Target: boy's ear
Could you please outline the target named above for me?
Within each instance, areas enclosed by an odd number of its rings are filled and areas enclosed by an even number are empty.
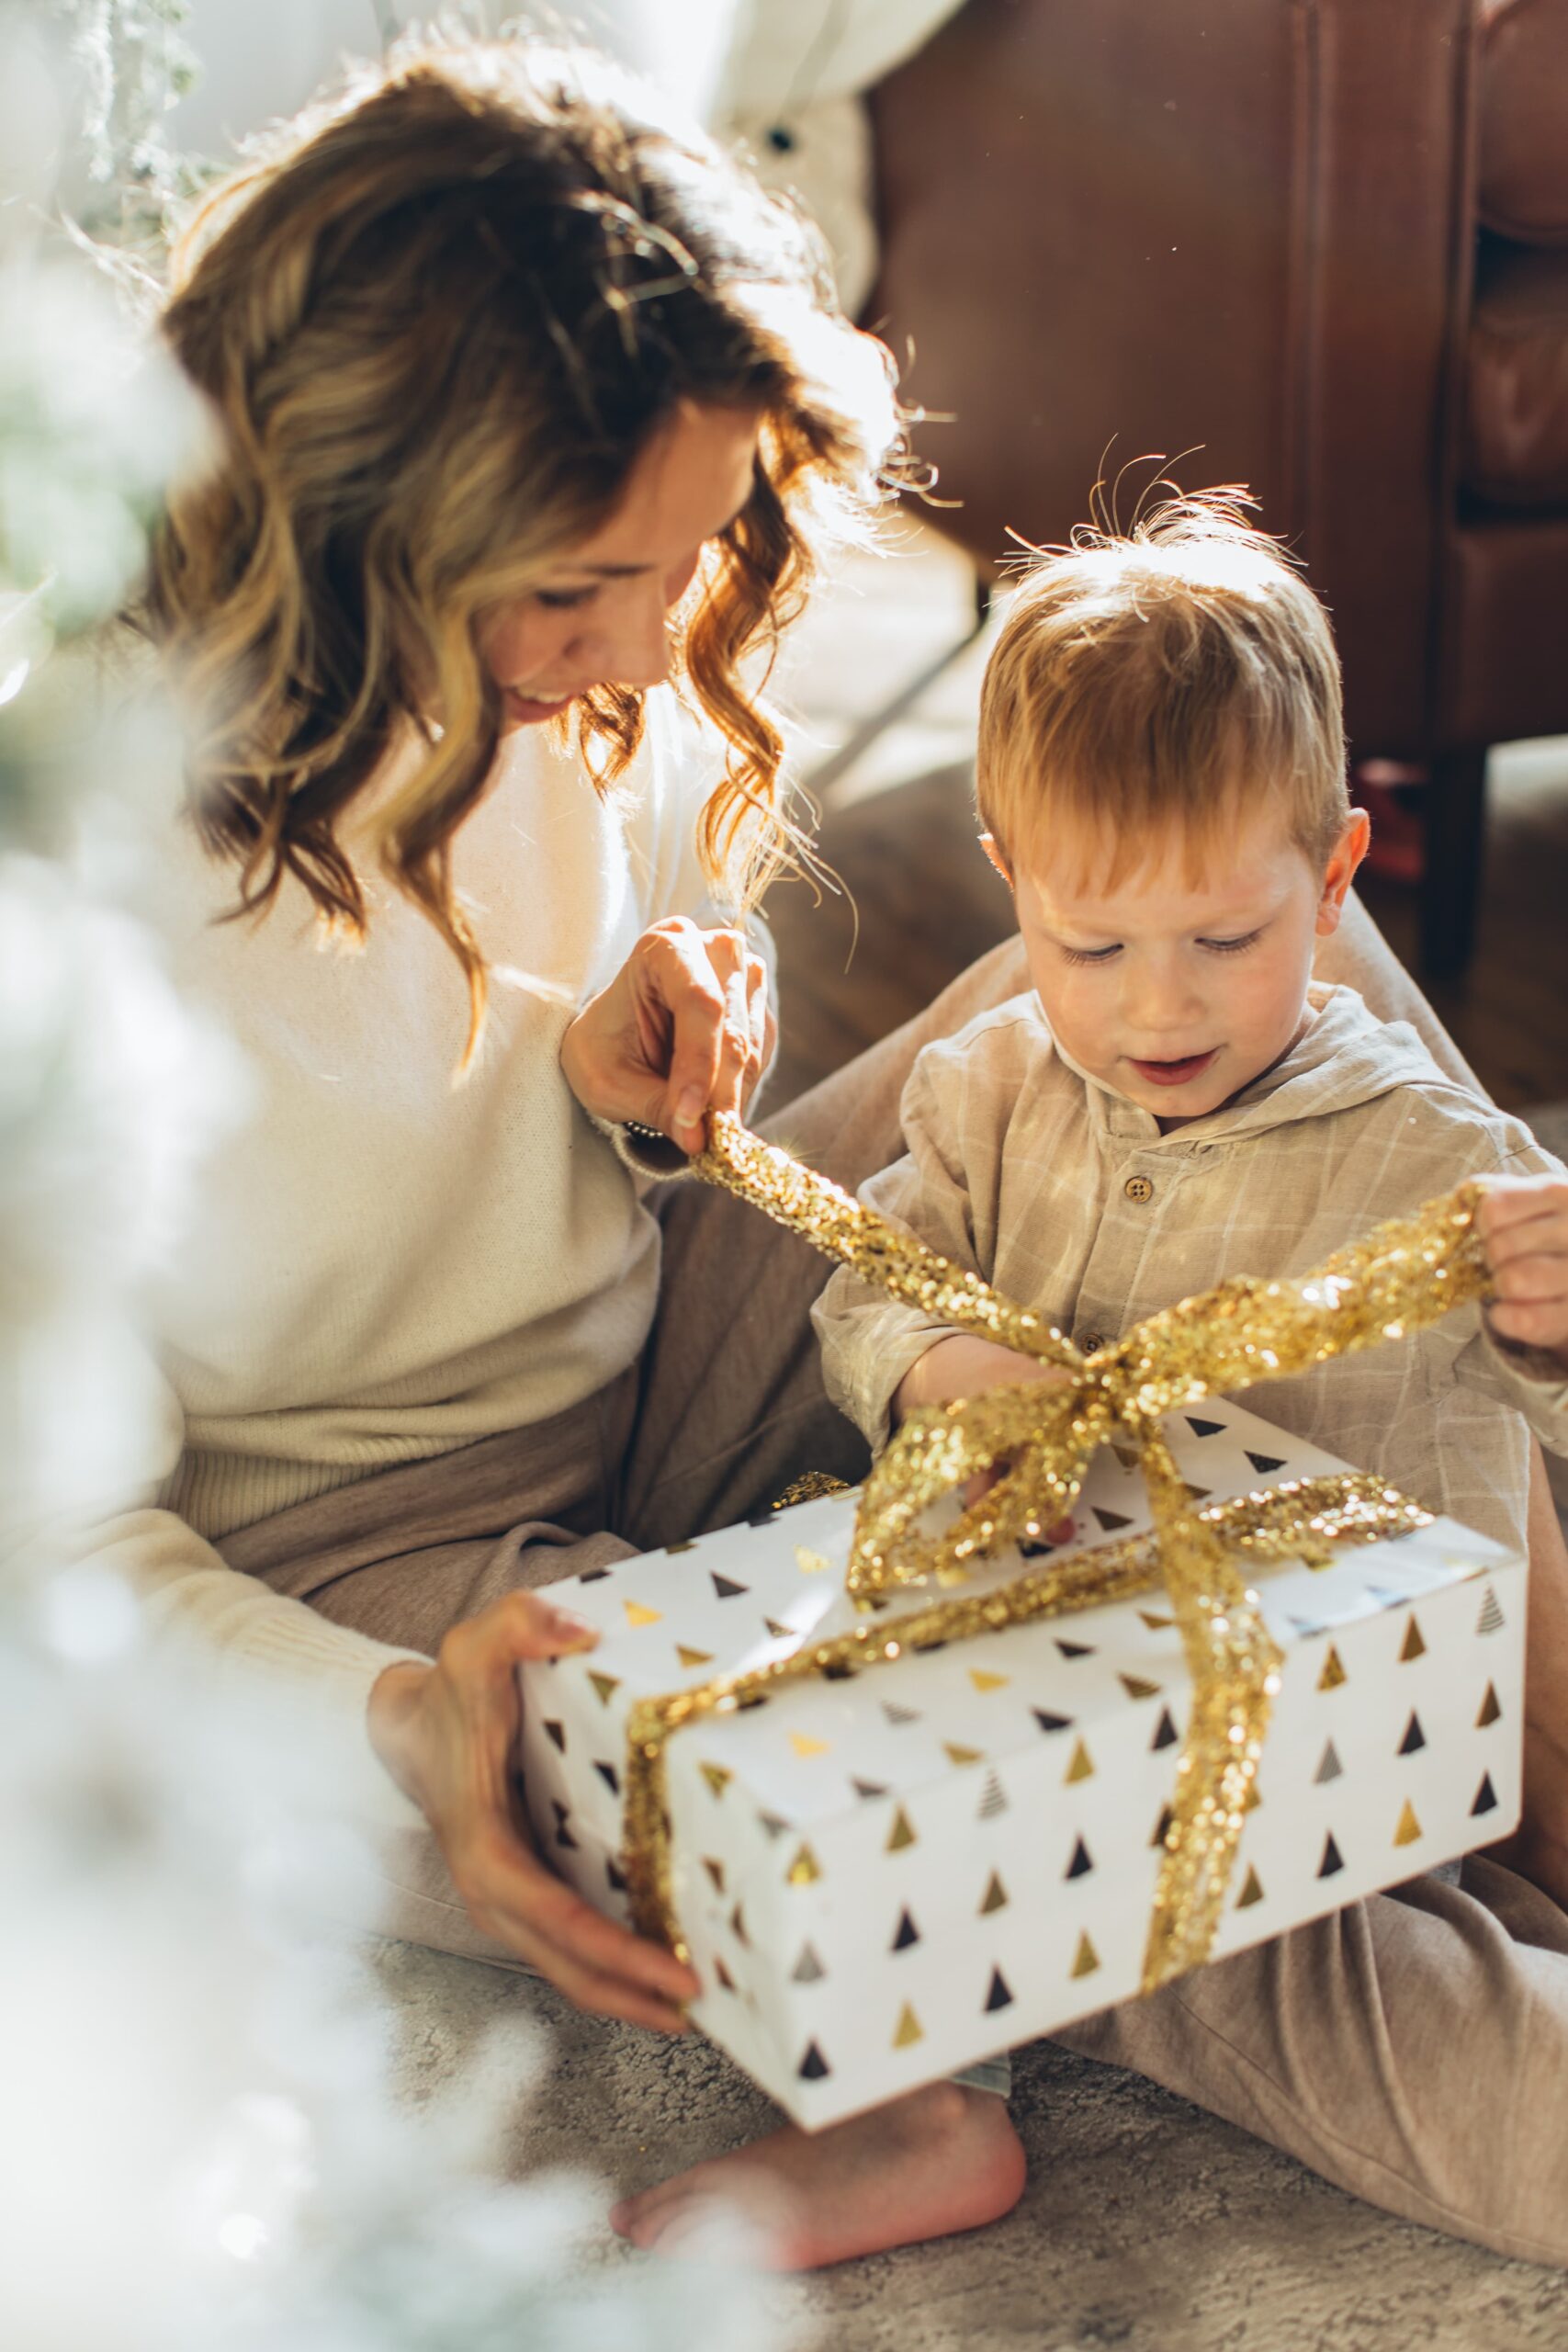
[[[1352,808],[1328,861],[1324,878],[1316,920],[1316,931],[1319,936],[1330,936],[1338,927],[1345,899],[1370,844],[1371,828],[1367,812]]]
[[[981,846],[993,867],[1010,888],[1013,885],[1013,876],[1004,851],[993,834],[985,832],[977,837]]]

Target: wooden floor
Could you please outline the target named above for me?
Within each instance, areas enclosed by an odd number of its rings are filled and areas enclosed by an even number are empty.
[[[766,909],[780,947],[781,1059],[771,1095],[775,1105],[827,1074],[919,1008],[1010,927],[1010,900],[976,844],[968,754],[981,648],[961,660],[926,699],[927,725],[917,708],[866,753],[858,773],[872,779],[857,795],[854,772],[833,784],[819,839],[852,895],[816,905],[801,883],[776,885]],[[1479,953],[1466,979],[1427,990],[1442,1019],[1500,1104],[1516,1109],[1568,1101],[1568,742],[1517,748],[1495,759]],[[924,611],[925,629],[897,630],[889,650],[886,622],[865,601],[821,618],[802,666],[813,691],[796,690],[811,718],[813,693],[829,715],[814,727],[818,761],[855,725],[854,701],[884,701],[946,628],[949,639],[963,627],[963,585],[944,576],[936,594],[929,552],[888,582],[902,609]],[[1416,904],[1411,891],[1372,877],[1362,893],[1396,952],[1414,967]],[[943,755],[939,765],[919,765],[933,750]],[[856,662],[857,632],[868,658]]]

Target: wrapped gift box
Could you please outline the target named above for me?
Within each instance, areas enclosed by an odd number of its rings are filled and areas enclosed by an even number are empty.
[[[764,1705],[705,1718],[672,1736],[667,1748],[675,1908],[704,1989],[692,2016],[798,2123],[816,2129],[1137,1994],[1190,1681],[1165,1594],[1156,1587],[1134,1599],[926,1651],[845,1679],[795,1682]],[[1519,1816],[1525,1564],[1488,1539],[1440,1520],[1393,1541],[1340,1547],[1328,1566],[1253,1564],[1248,1574],[1287,1659],[1213,1956],[1258,1942],[1506,1834]],[[626,1916],[620,1804],[630,1704],[766,1662],[852,1620],[842,1589],[856,1497],[819,1501],[551,1588],[603,1633],[595,1652],[524,1669],[525,1794],[542,1850],[600,1910]],[[1347,1466],[1225,1400],[1168,1418],[1165,1428],[1185,1478],[1215,1498]],[[1138,1469],[1106,1451],[1092,1464],[1063,1554],[1146,1530],[1149,1510]],[[1023,1564],[1010,1551],[981,1570],[976,1583],[1005,1583]]]

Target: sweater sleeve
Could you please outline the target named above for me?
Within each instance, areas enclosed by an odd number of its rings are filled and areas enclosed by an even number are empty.
[[[907,1371],[940,1340],[954,1335],[952,1326],[882,1294],[842,1268],[833,1275],[811,1311],[822,1351],[825,1384],[831,1401],[860,1428],[874,1453],[888,1442],[893,1397]],[[858,1196],[899,1229],[974,1272],[987,1272],[977,1262],[967,1170],[959,1147],[957,1123],[948,1115],[940,1095],[934,1048],[928,1048],[918,1059],[905,1089],[900,1113],[907,1154],[863,1184]]]
[[[259,1578],[236,1571],[186,1521],[155,1502],[156,1484],[122,1505],[34,1533],[31,1544],[47,1565],[89,1560],[117,1573],[138,1597],[148,1627],[157,1638],[201,1641],[209,1673],[240,1694],[241,1688],[271,1699],[298,1721],[330,1786],[322,1793],[330,1809],[375,1834],[423,1826],[423,1816],[387,1773],[370,1744],[367,1716],[371,1687],[387,1665],[422,1653],[383,1645],[322,1617],[302,1601],[275,1592]],[[184,1416],[169,1384],[156,1374],[160,1448],[171,1467],[183,1442]]]

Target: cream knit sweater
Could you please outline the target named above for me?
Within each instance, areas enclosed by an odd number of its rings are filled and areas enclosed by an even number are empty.
[[[195,1221],[149,1302],[163,1384],[166,1442],[146,1488],[96,1531],[93,1550],[128,1574],[159,1619],[203,1637],[224,1668],[283,1681],[356,1785],[355,1810],[405,1824],[411,1812],[374,1759],[364,1728],[369,1687],[395,1653],[227,1568],[213,1545],[232,1531],[335,1486],[560,1412],[591,1395],[637,1357],[651,1323],[659,1276],[659,1235],[632,1173],[575,1102],[558,1066],[561,1035],[581,1001],[611,979],[649,922],[676,913],[716,921],[694,850],[694,822],[716,774],[662,688],[649,695],[646,742],[612,802],[598,797],[578,762],[532,729],[508,739],[492,791],[457,838],[454,865],[492,970],[489,1020],[477,1067],[454,1082],[467,1024],[467,990],[456,961],[429,923],[357,855],[370,906],[369,939],[357,954],[325,945],[304,893],[291,882],[262,922],[214,923],[233,902],[234,875],[205,855],[174,802],[156,814],[147,915],[186,1000],[211,1012],[238,1043],[250,1073],[250,1114],[205,1164]],[[363,822],[344,845],[365,851]]]

